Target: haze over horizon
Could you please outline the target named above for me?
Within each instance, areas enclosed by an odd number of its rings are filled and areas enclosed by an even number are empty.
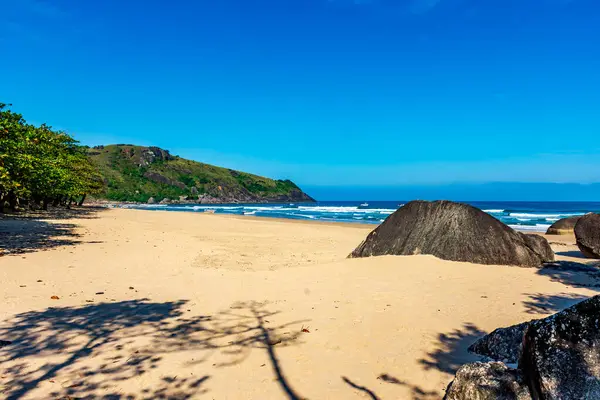
[[[45,122],[72,134],[84,144],[130,143],[163,147],[182,157],[277,178],[289,178],[311,193],[327,198],[354,195],[361,187],[372,191],[370,200],[426,190],[431,197],[482,200],[498,195],[497,200],[590,200],[600,198],[600,180],[599,155],[600,53],[598,49],[600,3],[590,0],[492,0],[485,2],[466,0],[266,0],[182,1],[175,5],[161,1],[106,1],[94,4],[69,0],[0,0],[0,44],[11,59],[1,64],[0,99],[35,123]],[[586,184],[568,186],[569,193],[556,193],[566,187],[554,183]]]

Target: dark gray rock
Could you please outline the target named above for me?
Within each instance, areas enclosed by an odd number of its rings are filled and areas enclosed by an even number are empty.
[[[509,363],[517,363],[519,360],[524,332],[532,321],[504,328],[499,328],[480,339],[468,348],[470,352],[487,357],[494,360]]]
[[[533,234],[528,234],[520,232],[519,233],[524,239],[529,248],[541,256],[542,260],[545,260],[545,262],[550,262],[554,261],[554,252],[545,238],[539,235]]]
[[[455,378],[448,386],[444,400],[531,400],[531,396],[527,387],[524,383],[521,373],[517,370],[509,368],[505,364],[498,362],[493,362],[485,363],[478,362],[464,365],[457,372]]]
[[[600,399],[600,296],[595,296],[542,320],[534,321],[528,327],[524,335],[523,348],[519,366],[534,398],[555,400],[564,399]]]
[[[577,244],[581,252],[587,257],[596,259],[600,258],[600,214],[589,213],[579,219],[574,230]]]
[[[198,189],[194,186],[195,187],[191,187],[190,190],[191,195],[196,196],[197,196],[199,192],[198,193]]]
[[[570,234],[574,232],[575,226],[581,217],[582,216],[576,216],[574,217],[564,218],[559,220],[555,222],[547,229],[546,234],[551,235],[557,235]]]
[[[442,259],[484,264],[511,265],[529,267],[539,267],[545,262],[554,261],[554,254],[546,240],[541,237],[530,238],[514,230],[490,215],[474,207],[464,204],[445,201],[428,202],[424,201],[411,201],[392,214],[379,226],[351,253],[350,257],[364,257],[384,255],[401,255],[430,254]]]

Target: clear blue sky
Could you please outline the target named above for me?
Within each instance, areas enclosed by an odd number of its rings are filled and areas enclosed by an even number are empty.
[[[386,186],[497,182],[600,182],[600,3],[596,0],[221,0],[206,1],[104,0],[0,0],[0,99],[35,123],[45,122],[68,131],[85,144],[131,143],[162,146],[181,156],[279,178],[290,178],[303,186]]]

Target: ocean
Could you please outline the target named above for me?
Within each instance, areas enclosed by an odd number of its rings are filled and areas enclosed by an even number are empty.
[[[405,201],[323,201],[318,203],[254,204],[234,204],[212,205],[200,204],[146,205],[128,204],[119,207],[150,210],[163,210],[177,212],[204,212],[211,210],[218,214],[227,214],[305,220],[370,224],[379,224],[397,209],[407,202]],[[600,212],[600,202],[510,202],[488,201],[464,201],[486,212],[515,229],[531,231],[544,232],[554,222],[562,218],[581,215],[590,212]]]

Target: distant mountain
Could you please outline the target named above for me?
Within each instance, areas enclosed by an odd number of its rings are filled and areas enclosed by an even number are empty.
[[[99,196],[118,201],[158,202],[164,199],[179,201],[189,201],[205,203],[254,203],[277,202],[313,202],[314,200],[289,180],[275,180],[251,174],[202,163],[171,155],[169,151],[154,147],[146,147],[124,144],[98,146],[88,149],[89,158],[98,168],[104,179],[106,187],[104,194]]]

